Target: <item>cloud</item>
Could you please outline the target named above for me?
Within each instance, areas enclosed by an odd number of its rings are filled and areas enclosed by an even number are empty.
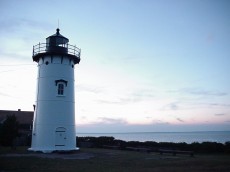
[[[101,93],[105,91],[103,87],[98,87],[94,85],[79,84],[78,86],[77,84],[77,89],[80,93],[80,91],[88,92],[96,94]]]
[[[141,89],[139,90],[135,90],[132,94],[132,96],[138,98],[139,99],[152,98],[156,97],[154,93],[154,90],[146,89]]]
[[[102,98],[104,99],[100,98],[96,100],[98,103],[109,104],[118,104],[122,105],[126,104],[139,102],[144,101],[146,101],[155,97],[154,92],[154,91],[147,89],[134,90],[136,89],[130,91],[125,90],[121,90],[115,94],[108,96],[110,94],[106,94],[108,95]],[[95,94],[97,90],[89,90],[95,92]]]
[[[38,21],[22,18],[8,18],[6,19],[2,19],[1,22],[0,32],[7,33],[17,32],[21,30],[31,30],[32,32],[36,30],[45,31],[52,28],[50,24],[46,22],[42,21]]]
[[[99,103],[106,104],[118,104],[120,105],[125,104],[121,101],[117,101],[105,100],[104,100],[95,100]]]
[[[176,120],[180,122],[184,122],[184,120],[182,120],[182,119],[177,117]]]
[[[0,29],[0,36],[2,40],[5,43],[0,46],[0,54],[1,58],[11,59],[15,59],[16,56],[18,60],[29,60],[31,55],[30,55],[32,51],[32,45],[38,43],[41,38],[40,35],[43,35],[47,30],[51,30],[51,25],[42,21],[38,21],[20,18],[9,18],[5,19],[0,19],[1,26]]]
[[[102,117],[98,117],[94,119],[93,120],[89,118],[86,116],[81,116],[81,118],[80,116],[76,122],[77,126],[92,127],[100,128],[101,127],[108,127],[113,126],[114,128],[118,127],[119,129],[119,126],[124,126],[128,124],[128,123],[125,119],[121,118],[116,118]]]
[[[189,89],[191,90],[187,90],[187,94],[188,93],[195,95],[208,96],[224,96],[228,94],[224,92],[214,91],[209,91],[201,89]]]
[[[127,122],[123,119],[119,119],[121,118],[117,119],[105,117],[98,117],[97,120],[98,118],[98,122],[95,123],[111,124],[126,124]]]
[[[184,94],[188,94],[200,96],[225,96],[229,94],[225,92],[223,92],[212,90],[206,90],[202,88],[183,88],[175,91],[169,91],[172,92],[176,92]]]
[[[161,109],[165,110],[178,110],[179,109],[178,102],[174,102],[170,103],[166,105]]]
[[[81,116],[80,119],[84,119],[83,120],[87,119],[87,116]]]
[[[1,96],[10,97],[12,98],[13,96],[10,95],[5,93],[0,92],[0,94]]]
[[[230,104],[226,104],[218,103],[211,103],[207,105],[212,106],[213,106],[216,107],[214,106],[219,107],[230,107]]]
[[[215,116],[224,116],[226,114],[223,113],[219,113],[221,114],[215,114]]]
[[[152,117],[148,116],[144,117],[147,119],[152,119]]]
[[[128,93],[127,92],[127,91],[122,92],[124,93],[120,93],[120,95],[116,95],[117,97],[117,101],[106,101],[104,100],[99,102],[113,104],[126,104],[139,102],[148,100],[155,97],[155,96],[152,90],[146,89],[145,89],[135,90],[135,89],[133,90]]]
[[[127,102],[137,102],[144,101],[155,98],[156,96],[156,91],[152,89],[147,88],[143,88],[141,89],[137,89],[130,92],[127,96],[129,98],[124,99],[120,99]]]

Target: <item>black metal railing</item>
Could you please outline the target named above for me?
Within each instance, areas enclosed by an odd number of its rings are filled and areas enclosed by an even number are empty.
[[[62,50],[60,51],[68,54],[73,55],[80,58],[81,51],[82,50],[77,47],[69,44],[52,45],[45,43],[40,43],[38,44],[33,46],[33,57],[41,53],[54,52],[56,51],[59,52],[59,50]]]

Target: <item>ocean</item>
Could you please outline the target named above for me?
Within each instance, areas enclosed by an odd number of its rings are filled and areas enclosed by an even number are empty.
[[[147,141],[164,142],[171,142],[178,143],[183,142],[187,143],[200,142],[198,143],[207,142],[213,142],[224,143],[230,141],[230,131],[207,131],[203,132],[142,132],[122,133],[77,133],[77,136],[80,137],[90,136],[94,137],[105,136],[111,136],[115,138],[116,139],[127,141],[138,141],[143,142]]]

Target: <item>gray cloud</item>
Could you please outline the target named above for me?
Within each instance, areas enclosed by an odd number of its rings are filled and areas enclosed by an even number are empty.
[[[15,59],[16,56],[18,60],[21,59],[19,60],[23,60],[27,62],[29,59],[30,61],[30,55],[29,54],[27,55],[21,54],[14,52],[7,52],[1,48],[0,49],[0,56],[7,57],[7,59],[11,59],[11,60]],[[27,49],[27,50],[31,52],[31,49]]]
[[[118,104],[123,105],[131,103],[139,102],[144,101],[148,99],[154,98],[155,96],[152,90],[146,89],[141,89],[139,90],[135,90],[128,93],[118,95],[114,96],[115,100],[105,100],[107,99],[101,100],[102,99],[95,100],[99,103],[110,104]],[[95,93],[99,92],[99,90],[97,88],[95,91],[95,88],[91,90],[87,90],[87,87],[82,90],[84,90],[91,91]]]
[[[147,119],[152,119],[152,117],[148,116],[144,117]]]
[[[184,120],[182,120],[182,119],[177,117],[176,120],[180,122],[184,122]]]
[[[181,90],[187,93],[195,95],[208,96],[223,96],[227,95],[227,93],[218,91],[210,91],[199,88],[188,88],[183,90]]]
[[[178,102],[174,102],[170,103],[166,105],[161,109],[163,110],[178,110],[179,109]]]
[[[97,118],[99,121],[99,123],[108,124],[126,124],[127,122],[123,119],[119,119],[121,118],[117,119],[105,117],[99,117]]]
[[[137,97],[131,95],[129,96],[128,96],[124,98],[120,98],[119,101],[122,103],[120,104],[125,104],[139,102],[141,101],[141,99]]]
[[[127,94],[122,97],[119,98],[119,102],[122,104],[125,104],[139,102],[144,101],[148,99],[154,98],[155,96],[152,90],[145,89],[141,89],[139,90],[135,90],[130,93]]]
[[[128,96],[128,98],[124,99],[123,100],[123,101],[130,102],[137,102],[144,101],[148,99],[151,99],[156,97],[155,92],[154,90],[150,89],[138,89],[140,90],[135,90],[131,92]]]
[[[0,36],[2,40],[6,42],[3,46],[0,47],[0,56],[2,57],[6,57],[7,59],[12,58],[12,59],[16,57],[19,59],[25,60],[30,59],[30,55],[32,50],[32,45],[37,43],[33,41],[36,40],[39,42],[40,36],[42,32],[43,34],[52,28],[50,24],[42,21],[36,21],[27,19],[19,18],[11,18],[3,19],[5,18],[1,19],[0,20],[1,25],[0,30]],[[14,46],[8,47],[11,45],[7,43],[10,40],[14,42],[14,41],[21,47],[19,48],[18,46]]]
[[[198,87],[196,88],[183,88],[178,90],[170,91],[168,92],[176,92],[186,94],[188,94],[200,96],[224,96],[228,95],[228,93],[219,91],[211,90],[206,90],[202,88],[198,88]]]
[[[22,28],[37,28],[37,30],[45,30],[50,29],[52,28],[50,24],[46,22],[40,21],[31,20],[23,18],[11,18],[9,19],[2,19],[1,22],[0,32],[7,33],[17,32]]]
[[[95,100],[99,103],[108,104],[121,104],[119,105],[125,104],[121,101],[117,101],[103,100]]]
[[[2,96],[9,97],[13,98],[14,97],[10,95],[5,93],[0,92],[1,97]]]
[[[105,89],[101,87],[97,87],[94,85],[90,85],[81,84],[77,85],[77,90],[79,91],[83,91],[97,94],[105,91]]]
[[[230,104],[226,104],[218,103],[210,103],[207,105],[212,106],[213,106],[216,107],[214,106],[219,107],[230,107]]]
[[[87,119],[87,116],[81,116],[80,119]]]
[[[147,98],[154,98],[155,96],[154,91],[152,90],[146,89],[143,89],[135,91],[132,93],[133,98],[134,97],[136,97],[140,99]]]
[[[107,100],[97,100],[98,103],[111,104],[123,105],[131,103],[139,102],[142,100],[131,97],[128,97],[126,98],[118,98],[117,101]]]
[[[224,116],[226,114],[223,113],[219,113],[221,114],[215,114],[215,116]]]

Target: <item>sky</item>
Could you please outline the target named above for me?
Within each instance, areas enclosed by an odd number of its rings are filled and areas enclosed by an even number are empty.
[[[81,48],[81,63],[75,67],[75,114],[77,132],[102,132],[137,132],[200,131],[219,131],[223,130],[230,131],[230,19],[230,1],[226,0],[84,0],[42,0],[38,1],[28,0],[0,0],[0,110],[15,110],[19,109],[32,112],[35,102],[37,75],[37,64],[32,59],[32,47],[40,42],[44,43],[46,38],[56,32],[56,28],[60,27],[60,33],[69,39],[71,44]]]

